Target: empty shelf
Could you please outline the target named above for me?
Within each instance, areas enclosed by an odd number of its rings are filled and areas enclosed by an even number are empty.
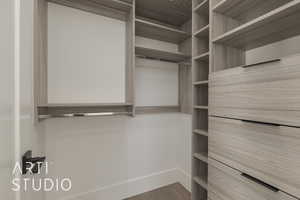
[[[194,152],[193,157],[203,162],[208,163],[208,158],[207,153],[195,153]]]
[[[197,129],[193,130],[193,133],[198,134],[204,136],[208,136],[208,131],[204,130]]]
[[[208,14],[209,12],[209,1],[207,0],[205,0],[199,4],[194,8],[194,12],[197,12],[199,14]]]
[[[140,107],[136,107],[136,114],[143,114],[160,113],[169,113],[180,112],[180,106],[138,106]]]
[[[140,46],[136,46],[135,48],[136,54],[137,55],[143,56],[156,59],[165,61],[178,62],[182,62],[190,58],[190,56],[180,53],[169,52],[165,51],[158,50]]]
[[[73,2],[69,0],[47,0],[50,2],[56,3],[68,6],[73,6],[81,5],[82,8],[83,7],[89,7],[93,6],[95,8],[100,7],[100,8],[104,6],[108,8],[109,8],[124,12],[130,12],[130,11],[132,8],[132,4],[128,2],[119,0],[104,0],[98,1],[100,0],[92,1],[90,0],[77,2]]]
[[[208,25],[204,27],[194,33],[195,38],[196,37],[200,37],[198,38],[203,37],[209,37],[209,25]]]
[[[190,34],[181,30],[158,24],[140,19],[135,19],[136,25],[136,35],[139,36],[167,42],[175,43],[177,44],[185,40],[190,37]]]
[[[249,8],[256,5],[261,2],[263,2],[263,0],[221,0],[213,9],[214,12],[217,12],[227,16],[234,17],[238,16],[243,13],[249,11]]]
[[[199,61],[204,61],[208,62],[209,60],[209,52],[205,52],[207,53],[204,53],[200,55],[194,57],[193,59]]]
[[[207,190],[208,188],[207,181],[203,180],[199,177],[194,177],[193,180],[202,187],[202,188]]]
[[[194,106],[194,109],[204,109],[202,110],[208,109],[208,106]]]
[[[236,28],[218,37],[213,40],[214,43],[220,43],[235,47],[242,48],[247,50],[255,48],[298,35],[300,34],[300,0],[294,0],[264,15],[259,17]]]
[[[208,85],[209,81],[207,80],[205,81],[198,81],[193,83],[194,86],[207,85]]]
[[[57,104],[42,104],[37,107],[43,108],[47,108],[64,107],[118,107],[127,106],[131,106],[134,104],[130,103],[61,103]]]

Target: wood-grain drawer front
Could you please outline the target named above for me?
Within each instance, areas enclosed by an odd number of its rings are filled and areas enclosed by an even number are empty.
[[[210,126],[209,129],[209,156],[229,165],[259,179],[277,187],[286,192],[300,198],[300,129],[288,127],[264,125],[236,120],[211,117],[209,119]]]
[[[293,126],[300,126],[300,56],[294,56],[285,58],[280,62],[265,64],[249,68],[245,68],[239,67],[214,73],[210,77],[210,86],[209,90],[210,96],[209,103],[210,109],[210,115],[249,119],[259,121],[263,120],[267,122],[278,123],[282,123]]]
[[[208,195],[209,199],[216,200],[296,200],[296,199],[280,191],[275,192],[259,184],[241,176],[241,172],[240,172],[222,164],[212,159],[209,159],[208,178]]]

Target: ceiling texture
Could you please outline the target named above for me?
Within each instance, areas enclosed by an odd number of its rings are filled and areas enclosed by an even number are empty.
[[[191,18],[192,2],[192,0],[136,0],[136,15],[142,17],[149,18],[155,20],[175,26],[180,26],[186,22]]]

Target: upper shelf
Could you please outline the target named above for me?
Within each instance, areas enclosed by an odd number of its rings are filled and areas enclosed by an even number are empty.
[[[185,40],[190,37],[190,36],[191,35],[184,31],[166,26],[158,24],[144,20],[140,19],[136,19],[136,35],[144,37],[167,42],[175,43],[177,44]]]
[[[215,12],[217,12],[225,15],[228,16],[234,17],[239,15],[246,11],[249,11],[249,8],[254,5],[256,5],[261,2],[263,1],[261,0],[221,0],[212,10]]]
[[[199,14],[209,14],[209,0],[205,0],[199,4],[194,8],[194,12],[198,13]]]
[[[127,106],[131,106],[134,104],[130,103],[63,103],[55,104],[49,103],[51,104],[46,104],[38,105],[38,107],[43,108],[67,107],[110,107]]]
[[[215,43],[222,43],[231,46],[245,49],[247,50],[262,46],[278,41],[300,34],[300,0],[294,0],[266,14],[244,24],[212,40]]]
[[[149,48],[141,46],[137,46],[135,47],[136,55],[141,55],[146,57],[153,58],[165,61],[178,62],[183,62],[189,58],[190,58],[190,56],[177,52],[178,53],[163,51]]]

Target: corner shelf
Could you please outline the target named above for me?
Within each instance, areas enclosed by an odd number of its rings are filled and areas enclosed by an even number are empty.
[[[272,11],[244,24],[213,39],[213,43],[220,43],[235,47],[242,48],[247,50],[255,48],[298,35],[300,34],[300,0],[295,0],[293,1],[273,10]]]
[[[158,24],[148,21],[140,19],[136,19],[135,21],[136,27],[136,35],[157,40],[178,44],[187,39],[190,37],[190,36],[191,35],[184,31],[159,24]]]
[[[205,26],[199,30],[194,33],[194,36],[199,38],[204,37],[209,37],[209,25],[207,25]]]
[[[136,55],[140,55],[143,56],[160,60],[164,61],[179,62],[183,62],[190,58],[190,56],[183,54],[179,52],[177,53],[164,51],[156,49],[153,49],[142,46],[138,46],[136,45],[135,47]]]

